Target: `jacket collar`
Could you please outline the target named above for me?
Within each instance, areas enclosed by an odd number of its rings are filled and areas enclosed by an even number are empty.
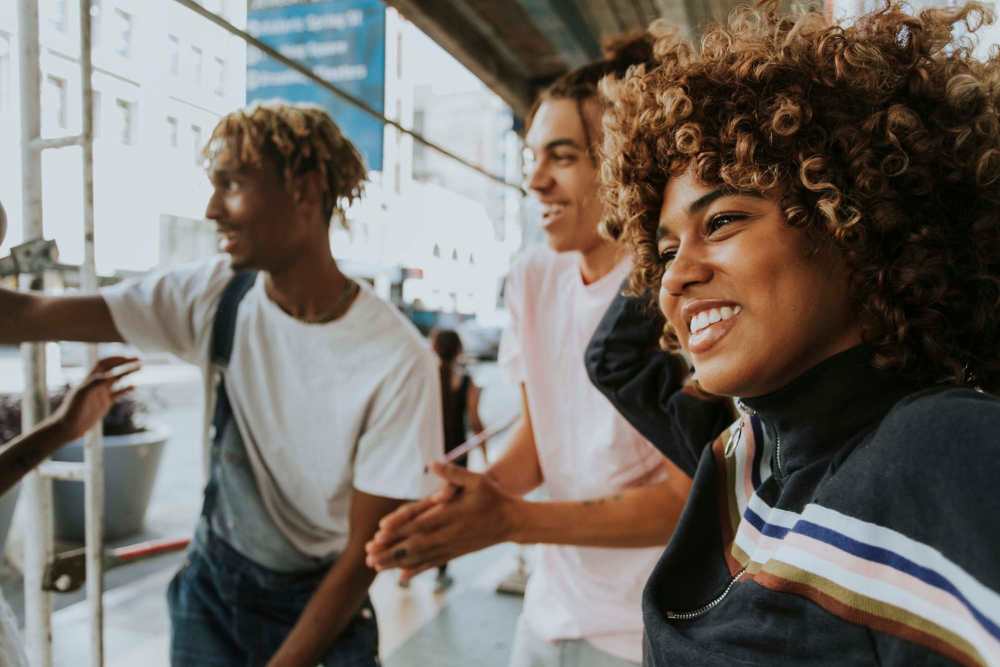
[[[872,364],[872,350],[867,346],[861,345],[832,356],[806,372],[784,387],[770,394],[741,400],[742,404],[758,415],[764,423],[769,439],[777,435],[781,451],[779,465],[780,473],[783,477],[818,460],[832,456],[852,436],[882,418],[895,403],[919,388],[895,373],[876,369]]]

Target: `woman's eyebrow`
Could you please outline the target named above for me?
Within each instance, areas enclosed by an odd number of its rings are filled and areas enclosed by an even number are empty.
[[[690,204],[688,208],[688,214],[693,215],[701,211],[706,208],[719,198],[730,196],[741,196],[762,199],[766,198],[761,193],[749,190],[739,190],[726,186],[721,186],[700,197]]]
[[[655,241],[658,243],[666,237],[671,236],[671,231],[661,222],[657,227],[655,231]]]
[[[728,187],[719,187],[703,195],[690,204],[688,208],[688,213],[693,215],[701,211],[706,208],[719,198],[729,195],[738,193],[737,191]]]
[[[546,143],[543,148],[547,152],[559,147],[570,147],[578,150],[582,150],[582,148],[576,141],[571,138],[559,138]]]

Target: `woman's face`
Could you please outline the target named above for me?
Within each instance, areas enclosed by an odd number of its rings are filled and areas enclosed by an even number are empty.
[[[832,251],[813,251],[805,232],[788,226],[778,202],[755,194],[738,193],[724,187],[703,185],[690,170],[667,181],[657,233],[658,252],[666,265],[659,292],[659,306],[676,332],[682,348],[690,354],[700,383],[709,393],[750,398],[777,390],[820,362],[861,342],[860,327],[848,295],[848,271],[841,258]]]

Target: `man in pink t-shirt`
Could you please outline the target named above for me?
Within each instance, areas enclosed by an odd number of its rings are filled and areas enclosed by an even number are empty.
[[[524,410],[508,451],[481,476],[450,465],[434,468],[450,484],[433,498],[405,506],[386,519],[368,548],[370,565],[379,569],[401,567],[404,578],[457,556],[505,541],[542,544],[538,565],[529,582],[511,661],[512,667],[572,664],[581,666],[632,665],[641,661],[641,589],[675,526],[690,486],[690,479],[671,465],[617,413],[588,380],[583,359],[587,343],[630,268],[619,247],[598,235],[602,209],[598,196],[595,145],[599,140],[601,108],[595,84],[605,75],[621,75],[647,43],[644,39],[628,44],[621,55],[567,74],[541,96],[525,140],[534,157],[527,186],[541,203],[548,246],[531,250],[511,271],[506,294],[512,322],[501,347],[501,362],[521,387]],[[550,501],[530,502],[521,497],[544,483]]]

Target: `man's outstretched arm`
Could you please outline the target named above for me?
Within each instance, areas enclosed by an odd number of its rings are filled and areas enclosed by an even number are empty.
[[[376,572],[365,565],[365,543],[375,534],[380,519],[398,507],[402,501],[371,495],[355,490],[352,497],[350,512],[350,534],[347,546],[332,566],[281,647],[269,662],[269,667],[312,667],[320,663],[323,657],[362,606]]]
[[[113,321],[110,310],[102,297],[98,295],[76,296],[50,296],[19,292],[0,288],[0,344],[14,344],[24,342],[67,340],[87,342],[123,342],[123,338]]]

